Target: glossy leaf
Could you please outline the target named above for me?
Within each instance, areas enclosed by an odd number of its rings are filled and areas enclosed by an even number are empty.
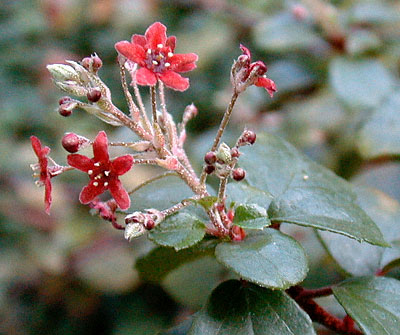
[[[392,91],[394,82],[390,74],[380,62],[373,60],[350,60],[343,58],[337,58],[332,61],[329,68],[330,83],[338,98],[347,106],[356,110],[378,107],[384,97]]]
[[[161,247],[157,247],[145,256],[137,260],[135,267],[138,271],[140,276],[144,281],[157,282],[161,281],[167,274],[182,265],[202,257],[213,255],[217,240],[213,239],[208,241],[206,239],[192,247],[178,251],[171,248]]]
[[[355,276],[372,275],[383,268],[390,262],[395,260],[396,255],[391,253],[392,248],[384,248],[363,243],[361,244],[355,241],[339,235],[326,232],[317,232],[326,249],[344,271]],[[356,187],[357,198],[356,202],[360,207],[364,209],[369,216],[374,219],[384,236],[386,240],[390,242],[400,238],[400,204],[395,200],[376,190],[364,187]]]
[[[271,224],[270,220],[269,220],[265,209],[255,204],[247,204],[241,205],[235,208],[234,224],[243,228],[252,229],[261,229]]]
[[[359,326],[365,335],[400,335],[400,303],[400,281],[391,278],[379,277],[362,277],[346,281],[333,288],[333,292],[338,301]]]
[[[217,260],[232,270],[242,278],[262,286],[270,288],[285,289],[302,281],[306,276],[308,269],[306,256],[304,250],[296,240],[274,229],[264,229],[266,230],[249,235],[242,242],[224,242],[219,244],[216,248],[215,253]]]
[[[205,223],[198,217],[191,213],[185,212],[179,212],[176,214],[168,217],[153,229],[149,232],[149,239],[161,246],[173,247],[177,250],[183,249],[191,246],[202,240],[205,234]]]
[[[213,196],[207,196],[197,200],[193,199],[189,199],[189,201],[190,201],[201,206],[206,210],[209,210],[217,201],[217,197]]]
[[[255,204],[263,208],[268,209],[273,198],[272,195],[255,187],[249,185],[244,182],[237,183],[233,182],[227,185],[227,201],[229,205],[232,201],[236,204]]]
[[[396,92],[383,102],[372,114],[368,119],[359,132],[357,144],[361,154],[366,158],[372,158],[385,155],[400,155],[400,93]]]
[[[268,211],[270,221],[287,222],[342,234],[360,241],[366,241],[373,244],[387,246],[381,233],[375,224],[363,210],[356,204],[356,196],[350,184],[327,169],[313,162],[300,153],[291,145],[279,137],[266,133],[258,133],[257,141],[252,147],[243,149],[243,153],[239,164],[247,171],[246,179],[250,185],[269,192],[273,195],[274,199]]]
[[[288,335],[315,335],[311,320],[307,314],[285,293],[281,291],[274,291],[251,284],[245,284],[239,281],[231,280],[220,284],[212,293],[205,307],[194,315],[192,326],[188,334],[191,335],[246,335],[250,334],[257,335],[267,335],[271,334]]]

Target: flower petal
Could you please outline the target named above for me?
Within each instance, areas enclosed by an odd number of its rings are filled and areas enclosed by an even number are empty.
[[[158,45],[161,44],[164,46],[166,43],[167,38],[166,33],[167,28],[162,24],[159,22],[155,22],[146,30],[145,35],[147,41],[147,45],[150,49],[155,50],[156,50]]]
[[[151,71],[146,68],[143,67],[136,71],[136,80],[137,84],[141,85],[146,86],[146,85],[153,86],[157,83],[157,79],[155,74]]]
[[[160,79],[166,86],[175,90],[181,91],[185,91],[189,86],[189,79],[185,78],[184,78],[177,73],[176,73],[172,71],[167,71],[163,73],[158,74]]]
[[[118,157],[111,162],[111,166],[114,173],[118,176],[122,175],[129,171],[131,168],[133,164],[133,157],[130,155],[126,155]]]
[[[145,36],[143,35],[134,34],[133,36],[132,34],[131,43],[133,44],[137,44],[141,46],[145,49],[147,41],[146,40]]]
[[[174,52],[176,45],[176,38],[175,36],[171,36],[167,38],[166,45],[168,47],[170,47],[172,53],[173,52]]]
[[[91,180],[88,185],[83,188],[79,196],[79,199],[82,204],[87,204],[91,202],[94,198],[103,193],[106,189],[103,184],[98,184],[97,186],[93,185],[93,184],[98,181],[94,180]]]
[[[39,158],[41,155],[42,148],[40,140],[35,136],[31,136],[30,138],[32,147],[37,157]]]
[[[146,54],[144,48],[138,44],[133,44],[127,41],[120,41],[115,44],[115,49],[122,55],[128,59],[140,65],[140,66],[144,66],[144,61],[146,58]]]
[[[93,170],[94,167],[93,162],[91,159],[83,155],[79,154],[71,154],[67,156],[67,161],[69,165],[75,168],[84,172],[88,172],[89,170]]]
[[[170,69],[171,71],[180,72],[187,72],[192,70],[197,67],[196,66],[195,62],[198,60],[198,56],[196,54],[192,53],[187,53],[189,54],[175,54],[170,58],[168,60],[171,65]]]
[[[251,61],[251,53],[249,49],[244,46],[245,45],[240,44],[240,47],[244,55],[246,55]]]
[[[271,79],[264,77],[259,77],[255,83],[256,86],[260,87],[264,87],[268,92],[272,99],[274,93],[277,92],[276,85]]]
[[[51,182],[50,177],[49,177],[44,180],[45,192],[45,198],[44,203],[45,201],[45,210],[48,215],[50,214],[50,209],[52,202],[52,195],[51,197],[52,186]]]
[[[129,195],[125,189],[123,187],[121,181],[117,178],[109,181],[109,189],[111,194],[120,208],[120,209],[125,210],[129,208],[130,206],[130,199]]]
[[[96,137],[94,141],[93,146],[94,160],[97,162],[109,162],[108,145],[108,141],[106,133],[104,131],[100,131]]]

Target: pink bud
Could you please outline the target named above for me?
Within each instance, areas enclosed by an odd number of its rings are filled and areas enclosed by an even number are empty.
[[[253,131],[249,130],[245,130],[240,137],[238,141],[238,146],[251,145],[255,143],[256,139],[256,133]]]
[[[236,169],[232,171],[232,178],[237,181],[240,181],[244,179],[245,178],[245,174],[246,174],[244,170],[241,168],[236,168]]]
[[[213,165],[207,165],[205,168],[205,172],[208,174],[212,174],[215,170],[215,166]]]
[[[87,97],[89,101],[94,103],[100,100],[102,93],[101,95],[101,90],[98,88],[93,88],[87,93]]]
[[[72,114],[72,110],[65,109],[60,107],[58,110],[59,114],[62,116],[67,117],[71,115]]]
[[[81,149],[83,145],[87,145],[91,142],[86,138],[78,135],[74,133],[67,133],[63,136],[62,141],[62,145],[65,150],[71,153],[75,153]]]
[[[244,230],[241,227],[234,225],[231,230],[230,232],[230,236],[233,241],[241,241],[245,238],[246,234]]]
[[[237,158],[241,155],[240,154],[239,150],[235,147],[231,149],[231,157],[233,158]]]
[[[60,98],[59,103],[59,105],[62,105],[68,103],[72,101],[71,97],[67,96],[63,96],[65,97]]]
[[[215,152],[209,152],[205,155],[204,160],[207,165],[212,165],[216,162],[217,158]]]
[[[101,59],[96,55],[98,54],[94,54],[89,57],[86,57],[82,59],[81,63],[84,68],[89,71],[95,73],[102,67],[103,63]]]

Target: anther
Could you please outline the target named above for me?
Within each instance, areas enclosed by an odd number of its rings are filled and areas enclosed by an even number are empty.
[[[163,48],[163,44],[158,44],[157,47],[159,48]]]
[[[99,167],[100,166],[100,162],[96,162],[95,164],[94,162],[94,166]]]
[[[104,182],[104,187],[106,187],[110,184],[108,182]]]
[[[172,52],[168,52],[167,56],[168,54],[168,57],[172,57],[173,55],[173,53]]]
[[[151,54],[152,52],[151,48],[150,50],[149,48],[147,51],[148,54]]]
[[[155,65],[158,65],[158,62],[154,60],[151,62]]]
[[[93,174],[93,170],[88,170],[88,174],[91,175]]]
[[[104,175],[108,177],[110,173],[110,171],[104,171]]]
[[[165,67],[169,67],[170,65],[170,63],[166,62],[165,65]]]
[[[97,181],[93,183],[93,186],[97,187],[99,185]]]

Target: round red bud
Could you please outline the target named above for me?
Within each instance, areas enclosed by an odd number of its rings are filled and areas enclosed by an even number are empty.
[[[91,62],[92,62],[91,57],[86,57],[82,59],[81,64],[86,70],[90,70],[90,66]]]
[[[65,97],[60,98],[59,102],[59,106],[60,105],[68,103],[72,101],[71,97],[67,96],[63,96]]]
[[[60,105],[60,109],[59,107],[58,111],[61,116],[67,117],[71,115],[72,114],[72,110],[71,110],[64,108],[63,109]]]
[[[238,158],[240,156],[240,152],[239,152],[238,148],[234,147],[231,149],[231,157],[234,158]]]
[[[217,159],[215,152],[209,152],[205,155],[204,160],[207,163],[205,164],[211,165],[215,164],[215,163]]]
[[[146,219],[148,220],[145,220],[144,225],[147,230],[150,230],[154,228],[155,227],[155,223],[154,220],[150,219]]]
[[[251,145],[255,143],[256,141],[256,133],[253,131],[249,130],[245,130],[242,134],[239,140],[239,146],[242,146],[250,144]]]
[[[241,227],[234,225],[231,230],[230,232],[230,236],[233,241],[242,241],[246,236],[246,235],[245,231]]]
[[[212,174],[215,170],[215,166],[213,165],[207,165],[205,168],[205,172],[208,174]]]
[[[94,88],[87,93],[87,97],[89,101],[94,103],[100,100],[102,94],[99,88]]]
[[[96,72],[102,67],[103,63],[101,59],[95,54],[91,57],[92,59],[92,68],[94,72]]]
[[[232,171],[232,178],[237,181],[240,181],[244,179],[246,174],[244,169],[240,168],[237,168]]]
[[[62,141],[62,145],[66,151],[70,152],[71,153],[75,153],[81,149],[83,145],[84,146],[90,143],[90,141],[86,138],[78,135],[74,133],[67,133],[63,136]]]

